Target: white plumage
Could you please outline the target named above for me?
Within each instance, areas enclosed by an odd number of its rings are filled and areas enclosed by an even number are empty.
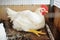
[[[3,26],[3,23],[0,23],[0,40],[7,40],[6,34],[5,30]]]
[[[10,8],[7,8],[7,12],[9,17],[10,17],[11,21],[13,21],[13,28],[16,29],[17,31],[21,31],[22,29],[23,31],[29,31],[30,29],[34,29],[37,30],[38,29],[44,28],[45,25],[45,19],[44,19],[44,16],[42,14],[40,14],[40,12],[38,13],[38,11],[35,12],[33,12],[29,10],[24,10],[25,11],[17,12],[10,9]],[[40,15],[39,14],[40,14]]]

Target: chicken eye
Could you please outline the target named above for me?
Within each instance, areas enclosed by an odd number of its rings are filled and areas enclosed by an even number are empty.
[[[44,9],[41,10],[44,11]]]
[[[45,9],[42,8],[40,11],[41,12],[43,12]]]

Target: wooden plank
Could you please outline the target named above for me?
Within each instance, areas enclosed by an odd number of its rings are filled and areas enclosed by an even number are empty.
[[[51,40],[55,40],[53,35],[48,25],[46,23],[46,28],[48,33]]]

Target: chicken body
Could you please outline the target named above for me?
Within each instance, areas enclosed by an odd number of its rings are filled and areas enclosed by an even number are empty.
[[[29,10],[25,10],[20,12],[14,12],[13,10],[9,9],[7,10],[8,16],[10,16],[11,20],[13,21],[13,28],[16,29],[17,31],[20,31],[23,30],[23,31],[29,31],[30,29],[34,29],[34,30],[41,29],[41,28],[44,28],[45,25],[45,19],[44,19],[44,16],[41,14],[36,12],[33,12]],[[13,14],[11,12],[13,12]],[[16,13],[14,14],[14,13]],[[16,14],[16,15],[15,15]],[[40,14],[40,15],[39,15]],[[13,19],[13,20],[12,19]]]
[[[38,34],[41,33],[42,34],[46,34],[41,32],[35,31],[36,30],[43,28],[44,28],[45,24],[44,14],[43,16],[41,12],[39,11],[41,10],[38,10],[34,12],[30,11],[31,10],[26,10],[17,12],[12,10],[9,8],[7,8],[7,12],[9,17],[10,17],[11,21],[13,21],[13,26],[12,27],[18,31],[21,31],[32,32],[39,36]]]
[[[5,30],[3,26],[3,23],[0,23],[0,40],[7,40],[6,34]]]
[[[21,31],[21,30],[25,31],[29,31],[31,29],[35,29],[35,30],[39,29],[44,28],[45,22],[44,16],[40,15],[39,15],[36,13],[29,10],[24,10],[26,11],[18,12],[18,13],[16,17],[13,21],[13,28],[17,30],[17,31]]]

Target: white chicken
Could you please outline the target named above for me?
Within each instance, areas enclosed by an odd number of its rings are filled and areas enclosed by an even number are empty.
[[[3,26],[3,23],[0,23],[0,40],[7,40],[6,34],[5,30]]]
[[[13,28],[17,30],[17,31],[21,31],[24,30],[22,31],[32,32],[39,36],[39,34],[46,34],[40,31],[35,31],[42,28],[44,28],[45,24],[44,14],[48,12],[48,9],[46,5],[41,5],[41,7],[34,12],[30,11],[31,10],[26,10],[17,12],[12,10],[13,9],[7,8],[8,17],[9,16],[11,20],[12,22],[13,20]]]

